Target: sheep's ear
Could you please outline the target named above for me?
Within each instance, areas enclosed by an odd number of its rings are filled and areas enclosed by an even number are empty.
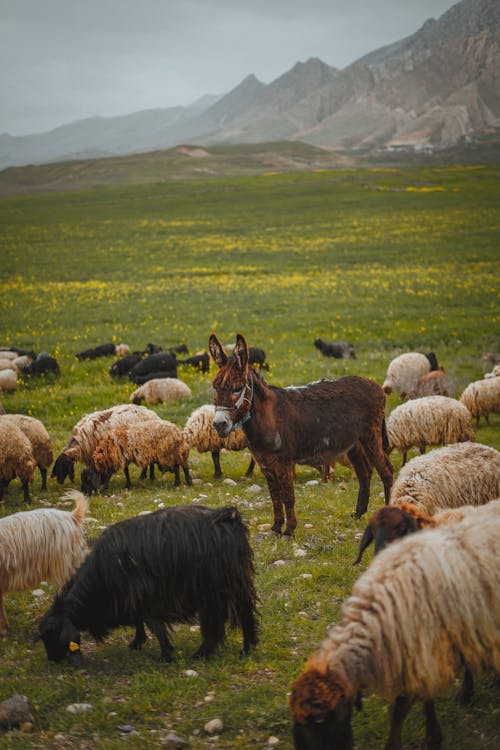
[[[353,564],[354,565],[358,564],[361,561],[363,553],[371,543],[373,540],[373,534],[372,529],[369,524],[365,529],[363,536],[361,540],[357,558],[356,559]]]
[[[239,369],[242,370],[246,367],[249,357],[249,352],[247,344],[245,338],[241,334],[237,334],[235,347],[234,349],[234,353]]]
[[[223,366],[227,361],[227,356],[222,346],[217,338],[215,334],[211,334],[209,340],[209,347],[210,353],[215,363],[217,364],[219,368]]]

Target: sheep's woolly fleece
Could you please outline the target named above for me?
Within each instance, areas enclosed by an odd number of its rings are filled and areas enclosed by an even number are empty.
[[[480,416],[488,417],[491,412],[500,412],[500,378],[496,377],[492,377],[472,382],[466,388],[460,397],[460,401],[478,421]]]
[[[390,449],[397,448],[401,453],[413,446],[422,447],[459,442],[474,439],[474,435],[471,425],[471,415],[467,408],[456,399],[437,395],[411,400],[396,407],[390,414],[386,423]]]
[[[17,476],[22,482],[32,483],[33,479],[33,475],[36,464],[30,442],[23,432],[18,427],[2,417],[0,420],[0,478],[4,481],[10,481]]]
[[[425,513],[432,515],[438,510],[466,505],[481,505],[500,497],[500,452],[491,447],[473,442],[463,442],[436,449],[425,455],[414,457],[400,470],[391,492],[390,504],[399,505],[406,502],[411,503]]]
[[[121,404],[111,408],[91,413],[83,416],[73,429],[69,440],[63,452],[69,459],[89,465],[99,440],[112,428],[153,419],[159,420],[160,418],[155,412],[143,406],[131,404]]]
[[[242,450],[248,447],[248,443],[244,431],[240,428],[232,432],[227,437],[221,438],[213,426],[213,421],[215,413],[215,406],[207,404],[200,407],[192,412],[185,425],[183,431],[190,448],[194,447],[201,453],[209,451],[219,451],[222,449],[237,451]]]
[[[395,357],[389,364],[384,382],[382,388],[388,393],[393,391],[403,393],[407,393],[415,388],[420,377],[430,372],[431,365],[427,357],[423,354],[415,352],[408,352]]]
[[[142,400],[152,405],[156,405],[164,402],[180,400],[192,396],[192,392],[188,385],[182,381],[176,378],[156,378],[148,381],[134,391],[130,396],[130,402],[137,403]]]
[[[292,686],[291,707],[296,720],[303,723],[312,716],[317,695],[316,687],[318,683],[341,687],[344,696],[353,701],[358,691],[375,692],[391,701],[400,695],[425,699],[432,698],[453,681],[464,665],[476,672],[492,668],[500,673],[500,567],[498,563],[498,540],[500,536],[500,499],[470,511],[463,520],[409,536],[383,550],[354,584],[352,594],[344,605],[341,623],[330,630],[326,638],[309,660],[305,671]],[[335,708],[337,696],[329,695],[325,701],[323,715]]]
[[[37,464],[43,468],[47,468],[53,463],[53,453],[49,434],[42,422],[36,418],[21,414],[9,414],[1,417],[1,420],[7,422],[14,424],[26,435],[31,444],[34,458]]]

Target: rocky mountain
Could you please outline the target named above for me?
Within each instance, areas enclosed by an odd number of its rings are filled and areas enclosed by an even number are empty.
[[[472,138],[500,129],[500,0],[461,0],[438,19],[430,19],[411,36],[366,55],[340,71],[316,58],[298,64],[267,86],[251,74],[224,97],[205,97],[190,107],[151,110],[113,118],[92,118],[65,125],[47,133],[25,137],[0,136],[0,167],[78,158],[131,153],[166,148],[187,142],[201,146],[286,140],[299,140],[330,149],[349,150],[446,148],[466,138]]]

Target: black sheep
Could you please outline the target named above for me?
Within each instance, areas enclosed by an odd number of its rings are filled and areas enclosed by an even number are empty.
[[[54,373],[58,375],[60,374],[60,368],[56,359],[45,353],[41,353],[31,364],[23,369],[24,373],[29,376],[35,376],[44,375],[48,373]]]
[[[134,375],[131,373],[129,373],[129,378],[137,385],[141,385],[150,380],[154,379],[173,378],[177,378],[177,372],[175,369],[174,371],[170,370],[168,371],[163,370],[147,373],[143,375]]]
[[[79,360],[90,359],[94,359],[99,358],[105,356],[110,356],[116,354],[116,349],[115,344],[111,343],[105,343],[92,348],[87,349],[75,354],[75,357]]]
[[[116,360],[110,368],[109,373],[112,377],[122,377],[128,374],[135,365],[142,360],[142,354],[130,354]]]
[[[174,650],[169,637],[173,625],[177,623],[193,623],[199,618],[202,640],[195,657],[208,657],[224,639],[226,622],[243,630],[243,652],[248,653],[258,640],[258,633],[253,555],[248,539],[248,530],[236,508],[228,507],[213,509],[202,506],[179,506],[125,520],[110,526],[95,543],[84,562],[55,598],[39,625],[39,635],[44,643],[48,659],[57,662],[66,658],[73,664],[81,664],[80,631],[88,631],[99,642],[116,626],[135,626],[135,636],[130,644],[132,649],[140,649],[146,640],[144,624],[156,635],[160,645],[162,660],[172,661]]]
[[[326,342],[319,338],[314,339],[314,345],[324,356],[336,358],[356,359],[356,355],[354,346],[347,342],[342,341],[338,342]]]
[[[178,364],[183,364],[188,365],[204,373],[209,372],[210,366],[210,358],[207,352],[203,352],[203,353],[191,356],[183,360],[177,360]]]
[[[136,380],[136,376],[143,376],[152,373],[156,373],[162,371],[172,373],[169,377],[177,377],[177,360],[174,354],[164,352],[160,352],[146,357],[136,364],[132,368],[129,372],[129,378],[136,383],[141,382]]]

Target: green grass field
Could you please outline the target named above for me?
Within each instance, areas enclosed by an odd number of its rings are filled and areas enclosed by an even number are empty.
[[[128,380],[114,382],[107,372],[115,358],[78,362],[75,352],[111,340],[142,350],[149,341],[166,347],[186,342],[192,354],[206,347],[212,330],[226,344],[243,332],[250,345],[264,347],[271,367],[265,378],[275,385],[303,384],[322,377],[361,374],[382,382],[390,358],[404,351],[434,351],[447,373],[454,397],[491,367],[480,359],[484,350],[500,351],[499,274],[500,204],[499,166],[328,171],[175,182],[1,199],[0,344],[46,350],[60,361],[61,376],[22,383],[16,393],[0,395],[7,412],[29,413],[45,422],[57,456],[82,414],[126,401],[134,387]],[[0,734],[0,748],[156,748],[169,728],[189,741],[191,748],[264,749],[273,735],[283,750],[293,747],[286,693],[304,662],[338,616],[360,570],[352,565],[366,520],[352,520],[358,482],[341,466],[334,482],[307,484],[320,478],[314,468],[298,467],[296,486],[297,533],[294,541],[274,537],[262,527],[272,521],[272,507],[262,474],[244,480],[249,453],[223,454],[222,470],[236,485],[213,481],[211,456],[193,453],[190,462],[196,485],[174,489],[172,475],[140,483],[138,470],[131,468],[133,488],[126,492],[122,474],[111,479],[109,491],[90,501],[89,537],[97,537],[102,526],[158,506],[197,502],[238,505],[250,527],[262,619],[260,646],[247,658],[239,657],[240,633],[229,633],[226,645],[208,663],[191,661],[200,635],[185,625],[175,629],[177,661],[162,665],[156,640],[149,640],[142,652],[129,652],[130,631],[118,629],[99,646],[83,633],[84,668],[79,671],[48,663],[42,645],[33,643],[37,618],[48,609],[54,590],[49,584],[38,599],[29,591],[5,596],[11,631],[0,643],[0,701],[17,692],[27,696],[35,717],[31,733]],[[455,701],[456,685],[437,701],[447,748],[497,748],[500,743],[500,708],[488,674],[477,681],[477,695],[464,711]],[[386,702],[368,696],[363,712],[353,718],[357,750],[381,748],[388,730]],[[191,400],[154,407],[160,415],[182,425],[195,406],[212,401],[211,377],[179,367],[179,376],[193,388]],[[312,344],[315,337],[352,341],[359,357],[351,361],[323,359]],[[34,476],[33,506],[62,504],[63,489],[50,479],[48,492],[41,493],[39,474]],[[418,747],[424,732],[421,708],[414,707],[405,725],[405,748]],[[500,414],[476,429],[476,440],[500,449]],[[23,509],[21,487],[16,479],[10,486],[0,516]],[[203,725],[216,716],[225,724],[218,740],[206,736]],[[91,703],[92,713],[73,717],[65,708],[72,702]],[[369,513],[383,504],[378,476],[373,482]],[[396,395],[389,396],[387,413],[400,402]],[[123,734],[122,726],[132,725],[133,733]],[[401,458],[391,455],[397,472]]]

